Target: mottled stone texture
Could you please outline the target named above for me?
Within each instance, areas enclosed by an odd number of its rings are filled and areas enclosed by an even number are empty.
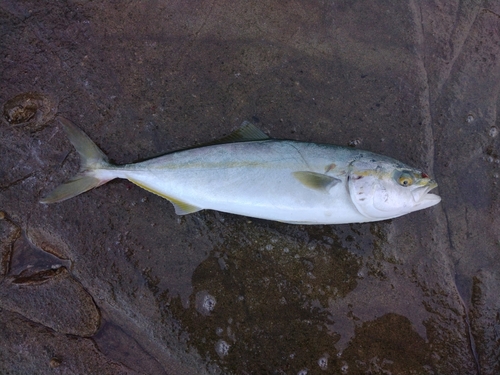
[[[389,1],[129,1],[1,1],[0,15],[0,373],[177,374],[231,373],[240,374],[315,374],[500,374],[500,227],[499,182],[500,167],[498,97],[500,81],[500,2],[469,0]],[[117,163],[134,162],[180,148],[207,142],[226,135],[248,119],[273,137],[351,145],[387,155],[423,169],[438,180],[442,203],[430,209],[380,223],[306,227],[269,222],[208,211],[177,218],[170,203],[124,181],[113,182],[61,204],[39,205],[39,198],[78,171],[78,157],[53,119],[57,114],[68,118],[84,130]]]

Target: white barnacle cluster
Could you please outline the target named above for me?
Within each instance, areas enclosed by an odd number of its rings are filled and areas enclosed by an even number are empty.
[[[328,367],[328,358],[326,355],[319,358],[317,362],[319,367],[323,370],[326,370]]]
[[[206,291],[201,291],[196,294],[196,301],[195,306],[197,311],[203,315],[208,316],[215,308],[217,302],[216,301],[215,297],[210,294]]]
[[[228,355],[230,347],[230,346],[227,342],[223,340],[220,340],[215,343],[215,350],[221,359],[222,358]]]

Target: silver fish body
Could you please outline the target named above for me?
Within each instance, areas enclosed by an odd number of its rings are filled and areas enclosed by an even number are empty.
[[[50,203],[67,199],[115,178],[124,178],[174,203],[176,214],[187,214],[203,209],[211,209],[241,215],[296,224],[334,224],[375,221],[396,217],[437,204],[440,200],[439,196],[427,193],[438,185],[421,172],[391,158],[365,151],[332,145],[270,139],[252,125],[248,124],[220,143],[175,152],[139,163],[117,166],[109,164],[105,156],[83,132],[66,120],[60,120],[70,139],[82,158],[82,170],[77,176],[51,193],[41,202]]]

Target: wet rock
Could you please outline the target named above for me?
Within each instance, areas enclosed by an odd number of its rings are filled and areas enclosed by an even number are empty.
[[[414,331],[408,319],[403,316],[392,314],[387,314],[375,320],[362,323],[356,330],[356,335],[342,354],[342,359],[348,364],[345,373],[352,374],[387,373],[392,374],[432,374],[435,370],[430,366],[431,360],[428,344],[418,333]]]
[[[306,229],[277,223],[262,228],[259,222],[228,219],[223,223],[215,219],[210,220],[212,232],[219,233],[225,240],[206,261],[202,262],[193,274],[194,292],[191,296],[188,310],[184,308],[179,300],[174,300],[170,307],[174,315],[188,330],[190,344],[196,346],[199,352],[225,370],[231,373],[246,371],[253,373],[269,373],[283,371],[295,373],[306,367],[320,369],[318,362],[321,358],[330,358],[320,361],[324,367],[337,368],[337,350],[335,345],[340,337],[326,328],[333,323],[335,318],[330,317],[326,308],[331,301],[340,299],[356,288],[358,280],[359,258],[346,252],[328,226]],[[237,358],[247,358],[250,352],[254,360],[237,360]],[[224,267],[220,266],[220,258],[224,263]]]

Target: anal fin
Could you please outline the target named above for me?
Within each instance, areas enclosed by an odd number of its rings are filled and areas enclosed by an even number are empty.
[[[196,212],[201,210],[203,209],[178,200],[170,198],[165,198],[167,199],[172,203],[175,209],[176,214],[179,215],[184,215]]]
[[[177,215],[184,215],[196,212],[204,209],[190,204],[174,197],[168,196],[148,187],[145,185],[135,180],[129,178],[129,181],[144,189],[169,201],[174,205],[175,211]]]

